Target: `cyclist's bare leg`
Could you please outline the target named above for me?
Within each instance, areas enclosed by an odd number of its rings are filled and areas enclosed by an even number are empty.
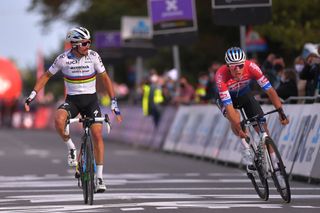
[[[94,151],[96,163],[98,165],[103,165],[104,159],[104,144],[102,134],[102,124],[100,123],[94,123],[91,127],[91,131],[93,140],[95,145],[94,147]]]
[[[67,111],[63,109],[59,109],[56,111],[55,120],[55,126],[56,130],[63,140],[64,141],[66,142],[67,141],[70,139],[70,135],[66,135],[65,132],[65,128],[66,122],[68,115]]]
[[[270,135],[269,132],[266,122],[265,124],[264,122],[263,127],[265,130],[268,136]],[[258,126],[255,126],[254,128],[257,133],[259,133],[259,131]],[[269,151],[270,149],[270,154],[275,152],[274,151],[271,146],[270,148]]]

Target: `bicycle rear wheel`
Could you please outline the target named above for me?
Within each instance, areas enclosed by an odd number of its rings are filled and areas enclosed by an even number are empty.
[[[271,138],[267,137],[265,142],[267,146],[269,158],[271,161],[271,166],[273,167],[273,171],[269,171],[271,172],[271,176],[273,180],[274,184],[283,200],[288,204],[291,200],[291,191],[289,183],[289,179],[283,162],[280,154],[275,144]],[[275,159],[271,157],[270,152],[271,154],[272,150],[274,151],[276,159]],[[276,162],[272,162],[275,161],[276,160]]]
[[[90,136],[89,139],[87,141],[87,153],[86,157],[87,167],[87,175],[88,179],[87,183],[87,187],[89,202],[90,205],[93,205],[94,195],[94,189],[95,185],[94,180],[94,172],[95,174],[94,167],[95,169],[94,162],[93,146]]]
[[[256,192],[260,198],[266,201],[269,199],[269,188],[266,176],[266,173],[262,164],[262,160],[256,152],[253,153],[255,153],[254,164],[255,170],[252,170],[252,172],[247,172],[247,175],[248,177],[251,181],[253,185]],[[251,147],[253,151],[255,150]]]

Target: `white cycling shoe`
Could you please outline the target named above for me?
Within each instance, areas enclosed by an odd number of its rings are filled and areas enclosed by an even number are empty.
[[[70,149],[68,155],[68,165],[71,167],[76,167],[77,165],[77,153],[76,149]]]
[[[96,178],[95,191],[97,193],[102,193],[106,191],[106,186],[102,178]]]
[[[253,155],[250,148],[245,148],[247,149],[243,149],[242,154],[242,160],[243,164],[248,166],[253,165]]]

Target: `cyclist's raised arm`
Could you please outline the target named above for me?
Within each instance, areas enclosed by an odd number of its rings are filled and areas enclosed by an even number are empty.
[[[47,71],[37,80],[33,90],[28,97],[25,102],[25,109],[27,112],[30,111],[30,107],[29,106],[30,102],[34,100],[37,94],[46,84],[52,75],[51,73]]]
[[[279,117],[282,124],[285,125],[289,123],[289,121],[283,110],[282,105],[282,104],[278,95],[276,91],[272,87],[266,91],[266,93],[268,96],[271,102],[278,111],[279,113]]]
[[[37,92],[41,90],[46,84],[48,81],[52,76],[52,74],[48,71],[42,74],[42,75],[37,81],[35,85],[34,90]]]
[[[109,76],[106,71],[105,71],[98,75],[101,78],[104,85],[108,93],[108,94],[111,98],[111,108],[112,112],[116,115],[116,118],[118,122],[122,122],[122,117],[118,106],[117,101],[115,97],[115,94],[112,82]]]

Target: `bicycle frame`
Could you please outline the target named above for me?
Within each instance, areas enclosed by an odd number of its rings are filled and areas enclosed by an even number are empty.
[[[82,139],[81,147],[78,158],[78,164],[76,170],[75,177],[78,178],[78,186],[83,189],[84,203],[87,204],[89,200],[89,203],[91,206],[93,204],[94,184],[94,175],[96,172],[96,164],[94,154],[94,150],[93,145],[90,134],[90,128],[93,123],[98,122],[106,122],[107,126],[107,131],[109,134],[111,127],[109,118],[106,113],[105,117],[96,117],[92,118],[88,117],[68,119],[66,127],[66,132],[69,132],[69,124],[77,122],[82,123],[83,128],[84,132]]]
[[[278,111],[279,110],[274,110],[266,113],[262,115],[258,115],[248,119],[245,114],[243,108],[239,108],[244,119],[241,123],[242,127],[248,127],[252,126],[253,128],[249,128],[251,136],[255,135],[250,131],[254,128],[259,136],[259,142],[258,146],[254,140],[246,139],[252,148],[255,156],[254,163],[256,171],[258,176],[254,177],[254,174],[246,173],[254,186],[257,193],[263,200],[268,200],[269,196],[269,188],[268,184],[267,179],[271,177],[275,185],[283,200],[288,203],[291,201],[291,192],[287,174],[280,154],[277,148],[272,139],[268,135],[265,130],[263,126],[264,116]],[[261,186],[257,184],[261,181]]]

